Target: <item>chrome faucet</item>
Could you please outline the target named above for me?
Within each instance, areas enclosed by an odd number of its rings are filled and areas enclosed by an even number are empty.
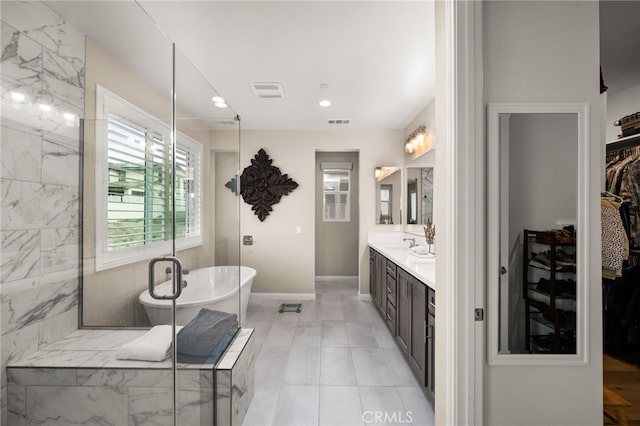
[[[417,244],[415,238],[403,238],[403,241],[409,241],[409,248],[412,248],[417,246]]]

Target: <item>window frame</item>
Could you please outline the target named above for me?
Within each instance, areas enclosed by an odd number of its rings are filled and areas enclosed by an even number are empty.
[[[323,175],[322,180],[322,214],[323,222],[350,222],[351,190],[351,170],[346,168],[327,168],[322,170]],[[327,218],[326,211],[326,194],[333,194],[337,197],[339,195],[346,194],[346,198],[345,217],[344,219],[331,218]],[[336,191],[325,191],[325,180],[324,175],[328,172],[346,172],[347,174],[348,190],[346,191],[334,190]]]
[[[170,141],[171,129],[167,124],[100,85],[96,86],[95,179],[95,270],[99,271],[125,265],[172,253],[173,244],[171,239],[165,241],[146,243],[140,246],[123,248],[112,250],[108,249],[109,168],[108,139],[108,128],[109,114],[114,114],[120,116],[133,123],[137,123],[147,130],[166,136],[166,147],[170,147]],[[199,167],[195,174],[199,180],[196,185],[196,209],[195,213],[199,219],[199,231],[193,235],[175,239],[176,250],[182,250],[203,245],[203,193],[202,189],[203,179],[203,144],[180,132],[176,132],[178,147],[182,147],[199,156]]]

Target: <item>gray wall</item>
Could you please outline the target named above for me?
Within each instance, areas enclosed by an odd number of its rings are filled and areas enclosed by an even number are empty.
[[[586,332],[589,336],[588,365],[570,366],[487,367],[485,371],[484,394],[484,423],[500,425],[511,424],[528,425],[553,424],[574,425],[597,424],[602,422],[602,363],[601,314],[599,194],[602,163],[600,155],[599,34],[598,2],[566,1],[560,2],[490,1],[483,3],[483,55],[484,67],[483,86],[485,102],[587,102],[590,107],[588,138],[590,142],[590,170],[587,183],[589,190],[589,223],[580,224],[582,231],[590,234],[591,242],[587,255],[590,270],[583,284],[589,306],[589,313]]]
[[[358,276],[358,242],[359,208],[358,202],[359,188],[358,178],[359,174],[358,152],[317,152],[315,166],[316,173],[315,216],[315,231],[316,235],[315,244],[315,276]],[[323,174],[320,166],[320,162],[350,162],[354,165],[351,171],[350,218],[349,222],[323,222],[322,211],[322,192]],[[370,174],[370,180],[375,180],[374,175]]]
[[[523,229],[540,230],[556,228],[556,221],[571,222],[577,219],[577,189],[578,123],[576,114],[512,114],[510,122],[509,167],[509,247],[512,247],[518,235],[522,234]]]
[[[2,355],[2,423],[6,422],[6,386],[5,365],[36,350],[41,346],[78,329],[78,269],[80,228],[79,201],[79,137],[78,118],[83,117],[84,75],[84,37],[41,2],[1,2],[2,56],[2,110],[1,151],[2,223],[1,325]],[[51,111],[44,113],[39,110],[35,98],[39,89],[45,89],[52,107]],[[12,90],[27,95],[25,102],[14,105],[9,94]],[[61,115],[67,111],[77,117],[66,124]]]

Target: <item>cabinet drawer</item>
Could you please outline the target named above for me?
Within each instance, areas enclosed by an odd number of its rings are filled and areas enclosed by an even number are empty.
[[[386,268],[387,274],[391,275],[395,280],[397,268],[396,264],[388,260],[386,262]]]
[[[396,308],[392,305],[389,303],[387,303],[385,319],[386,324],[394,335],[396,334]]]
[[[396,293],[397,283],[396,279],[392,277],[389,275],[387,275],[386,280],[386,296],[388,301],[395,307],[396,305]]]

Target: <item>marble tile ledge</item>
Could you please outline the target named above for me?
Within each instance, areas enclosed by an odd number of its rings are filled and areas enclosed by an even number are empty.
[[[153,362],[117,359],[116,354],[120,346],[144,334],[147,330],[115,330],[83,329],[71,333],[55,342],[41,346],[39,350],[19,359],[12,360],[6,367],[11,368],[78,368],[141,369],[169,369],[172,365],[170,360],[159,362]],[[224,369],[234,365],[242,351],[242,347],[252,333],[254,329],[241,329],[236,336],[218,362]],[[215,364],[188,364],[178,363],[178,369],[213,369]]]

